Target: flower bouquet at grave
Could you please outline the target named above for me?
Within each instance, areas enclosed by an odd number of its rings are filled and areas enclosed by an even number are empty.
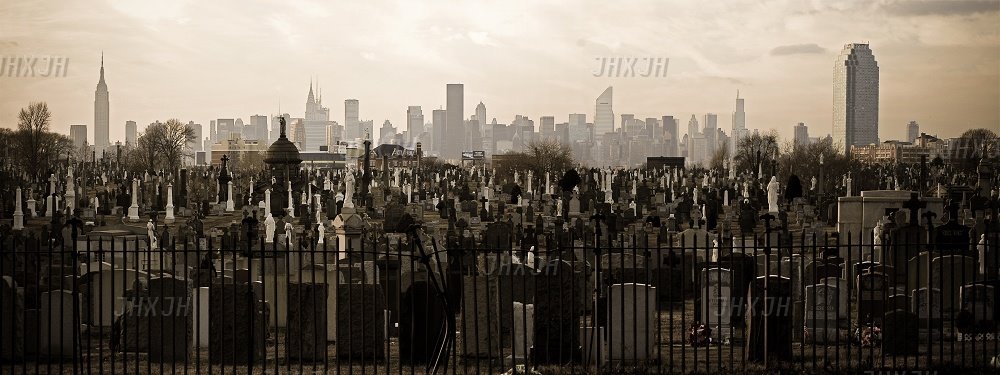
[[[854,337],[854,344],[859,345],[862,347],[881,347],[882,335],[880,326],[875,325],[868,326],[855,328]]]

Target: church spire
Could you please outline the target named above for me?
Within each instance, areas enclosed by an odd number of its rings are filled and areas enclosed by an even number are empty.
[[[307,100],[307,103],[312,103],[316,100],[315,99],[313,88],[313,82],[311,78],[310,81],[310,85],[309,92]]]

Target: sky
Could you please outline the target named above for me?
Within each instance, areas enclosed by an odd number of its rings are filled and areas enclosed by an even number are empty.
[[[701,121],[705,113],[717,113],[719,127],[729,132],[737,90],[745,100],[748,129],[774,129],[790,140],[794,124],[804,122],[813,137],[831,133],[833,65],[845,43],[869,43],[880,68],[880,139],[904,139],[908,121],[918,121],[922,132],[951,138],[972,127],[1000,130],[1000,0],[892,0],[626,1],[334,1],[161,1],[157,0],[103,1],[3,0],[0,4],[0,58],[49,57],[68,60],[64,77],[0,76],[0,127],[16,127],[18,110],[37,100],[47,102],[53,114],[52,129],[67,134],[71,124],[88,124],[88,139],[93,137],[94,95],[103,53],[110,98],[111,142],[123,139],[125,121],[136,121],[140,128],[154,121],[174,118],[208,125],[211,119],[274,115],[280,110],[302,118],[310,81],[319,82],[324,106],[331,108],[331,119],[343,124],[345,98],[359,99],[361,118],[374,121],[376,129],[387,119],[404,131],[407,105],[421,105],[428,123],[433,109],[444,108],[446,83],[464,83],[466,119],[481,100],[487,106],[487,119],[509,124],[517,113],[532,118],[555,116],[557,123],[568,121],[569,113],[584,113],[592,123],[597,95],[613,85],[615,114],[633,113],[638,118],[674,115],[683,130],[692,114]],[[668,58],[666,74],[656,77],[610,77],[599,74],[602,58]]]

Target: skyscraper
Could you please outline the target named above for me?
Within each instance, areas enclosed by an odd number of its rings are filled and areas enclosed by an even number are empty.
[[[437,109],[432,111],[432,132],[433,148],[437,153],[440,157],[443,153],[445,140],[447,116],[447,111],[443,109]]]
[[[260,141],[265,144],[270,144],[269,139],[268,141],[267,117],[263,115],[252,115],[250,118],[250,124],[251,134],[245,134],[245,139],[255,139]]]
[[[88,144],[87,139],[87,125],[70,125],[70,137],[76,150],[80,150]]]
[[[614,132],[614,113],[612,108],[613,94],[613,89],[610,85],[596,100],[596,113],[594,127],[595,137],[600,138],[604,133]]]
[[[703,133],[706,140],[706,158],[711,158],[718,147],[717,124],[717,114],[709,113],[704,116],[704,128]]]
[[[125,129],[126,135],[126,145],[136,146],[137,142],[137,125],[135,121],[126,121]]]
[[[348,140],[354,140],[363,137],[363,135],[360,131],[359,116],[359,101],[356,99],[346,99],[345,102],[344,138]]]
[[[411,143],[420,142],[422,135],[424,132],[424,117],[422,113],[422,108],[419,106],[409,106],[407,110],[407,131],[408,137],[407,141]]]
[[[910,121],[907,126],[907,142],[914,143],[919,136],[920,135],[918,122],[914,121]]]
[[[487,117],[486,106],[480,101],[475,110],[476,112],[476,118],[479,122],[480,130],[480,134],[485,135],[486,131],[485,129],[489,123]]]
[[[746,126],[746,120],[744,108],[744,99],[739,97],[739,91],[737,91],[735,112],[733,113],[732,122],[732,131],[730,145],[730,156],[735,157],[737,147],[740,140],[745,137],[747,133]]]
[[[666,156],[678,156],[678,144],[680,140],[678,120],[671,116],[662,116],[663,135],[666,151],[665,149]]]
[[[203,129],[201,124],[194,123],[193,121],[189,121],[188,125],[193,131],[195,136],[194,141],[188,143],[188,147],[195,151],[203,151],[202,135],[203,137]]]
[[[804,146],[809,144],[808,128],[805,124],[800,122],[794,128],[794,135],[793,144],[796,146]]]
[[[461,153],[467,146],[464,141],[466,136],[465,132],[463,115],[464,111],[464,84],[447,84],[446,89],[446,116],[447,120],[445,126],[444,142],[441,155],[443,159],[459,160]]]
[[[571,143],[581,141],[588,141],[592,138],[589,135],[589,131],[587,127],[586,114],[569,114],[569,139]]]
[[[853,43],[845,45],[837,60],[834,68],[833,123],[833,141],[846,155],[852,147],[879,143],[878,128],[879,82],[879,71],[877,63],[868,44]]]
[[[103,55],[102,53],[100,73],[100,78],[95,91],[94,112],[95,119],[94,122],[94,142],[97,154],[101,154],[110,144],[109,135],[109,93],[105,79],[103,61]]]
[[[322,146],[327,146],[327,139],[328,127],[331,125],[329,115],[329,108],[322,107],[322,96],[314,94],[312,82],[307,97],[305,116],[303,120],[302,126],[305,132],[303,140],[302,151],[319,151]]]

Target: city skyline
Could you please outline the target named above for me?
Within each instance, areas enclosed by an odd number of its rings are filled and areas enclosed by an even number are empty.
[[[285,30],[239,51],[257,32],[194,39],[193,34],[213,24],[212,19],[225,13],[235,21],[255,20],[260,9],[189,4],[155,6],[146,3],[35,8],[19,1],[0,5],[4,36],[0,41],[0,55],[58,54],[72,59],[66,78],[1,78],[8,89],[0,93],[0,127],[16,127],[16,112],[32,101],[46,101],[53,110],[52,130],[67,134],[71,124],[84,124],[96,130],[93,93],[86,93],[96,83],[102,49],[110,98],[110,140],[125,140],[125,121],[146,124],[171,117],[203,124],[218,118],[248,118],[252,115],[281,113],[305,113],[303,88],[313,76],[325,82],[327,98],[335,102],[353,98],[366,103],[360,118],[404,124],[408,107],[445,108],[441,85],[463,83],[465,109],[483,101],[500,123],[509,123],[520,113],[534,119],[552,115],[561,123],[575,112],[594,118],[594,99],[605,87],[616,87],[614,112],[635,114],[637,118],[723,113],[718,122],[731,121],[733,91],[747,99],[746,126],[751,129],[775,129],[788,140],[796,123],[807,123],[816,137],[832,133],[831,67],[841,45],[863,41],[873,46],[880,66],[879,139],[906,139],[907,123],[917,120],[923,132],[952,138],[968,128],[995,128],[998,120],[1000,50],[995,25],[1000,18],[996,4],[915,2],[825,6],[776,1],[760,4],[788,15],[740,25],[762,36],[751,38],[744,32],[691,38],[690,17],[714,11],[722,21],[743,10],[746,17],[762,10],[740,3],[728,8],[656,5],[607,10],[607,17],[639,17],[645,12],[681,23],[664,27],[664,31],[625,27],[605,19],[585,29],[550,24],[545,18],[555,7],[457,5],[448,15],[438,14],[445,4],[391,6],[386,18],[418,9],[412,19],[369,36],[325,36],[324,20],[343,18],[339,9],[295,3],[260,18],[270,32]],[[597,57],[662,56],[671,59],[664,78],[594,78]],[[431,22],[463,18],[463,12],[492,14],[501,22],[529,10],[522,22],[529,30],[514,30],[461,21],[452,30]],[[471,60],[457,66],[451,57],[466,47],[489,59],[545,49],[527,62]],[[163,49],[137,45],[136,37],[116,36],[124,27],[134,27],[134,34],[164,41]],[[102,38],[66,43],[58,37],[74,28],[90,30]],[[415,31],[402,40],[374,50],[363,42],[367,37],[387,44],[399,27]],[[43,21],[67,21],[46,33],[32,33],[34,25]],[[187,25],[175,35],[163,36],[164,26]],[[326,41],[335,46],[313,51],[300,48]],[[407,63],[393,61],[403,52],[420,57]],[[340,119],[345,114],[335,106],[329,116]],[[528,43],[541,31],[546,43]],[[838,22],[826,32],[809,33]],[[589,21],[596,16],[574,13]],[[888,17],[886,22],[874,22],[875,17]],[[734,32],[729,25],[718,33]],[[297,16],[302,22],[287,22]]]

